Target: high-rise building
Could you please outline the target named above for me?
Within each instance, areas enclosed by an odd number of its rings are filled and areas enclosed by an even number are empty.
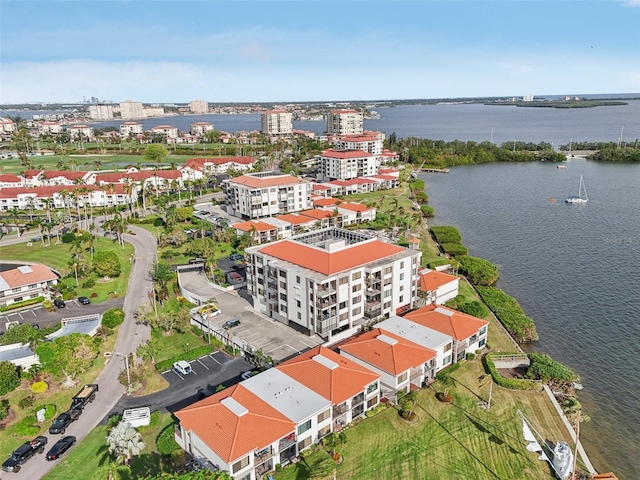
[[[279,109],[281,110],[269,110],[264,112],[261,117],[262,133],[267,136],[291,136],[293,131],[292,118],[292,114],[285,110]]]
[[[208,102],[203,100],[195,100],[190,102],[190,112],[196,114],[204,114],[208,113],[209,107]]]
[[[334,135],[343,136],[346,135],[361,135],[363,132],[363,121],[364,117],[362,113],[352,109],[344,109],[340,110],[333,110],[329,112],[327,119],[327,135]]]
[[[120,108],[121,118],[124,120],[134,120],[141,119],[145,117],[143,109],[143,106],[141,102],[136,102],[129,100],[120,103]]]
[[[113,105],[96,104],[98,105],[89,105],[89,115],[92,120],[108,120],[113,119]]]

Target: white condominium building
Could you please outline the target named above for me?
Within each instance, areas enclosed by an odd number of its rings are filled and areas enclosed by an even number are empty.
[[[347,135],[336,140],[335,145],[336,150],[361,150],[374,155],[381,155],[383,152],[383,139],[372,135],[362,134],[364,135]]]
[[[89,115],[92,120],[106,120],[113,119],[113,105],[96,104],[98,105],[89,105]]]
[[[124,120],[135,120],[144,118],[145,116],[143,109],[143,106],[141,102],[136,102],[129,100],[120,103],[120,108],[121,118]]]
[[[85,125],[75,125],[67,127],[67,132],[71,141],[78,140],[92,140],[95,136],[93,127]]]
[[[267,136],[291,136],[293,132],[292,118],[292,114],[285,110],[279,109],[281,110],[268,110],[261,114],[261,122],[262,128],[261,133]]]
[[[204,114],[208,113],[209,107],[208,102],[203,100],[195,100],[190,102],[190,112],[196,114]]]
[[[213,124],[208,122],[193,122],[190,127],[190,132],[192,135],[203,136],[206,132],[215,130]]]
[[[414,307],[416,302],[421,252],[386,243],[369,236],[337,227],[313,231],[269,244],[247,248],[247,288],[253,299],[255,308],[271,318],[304,331],[310,335],[317,334],[328,340],[336,341],[352,334],[362,325],[375,319],[403,313]]]
[[[329,112],[327,119],[327,134],[340,136],[347,135],[361,135],[363,132],[363,113],[350,109],[344,109],[342,110],[333,110]]]
[[[271,172],[248,173],[239,177],[229,179],[225,181],[225,188],[227,196],[227,211],[231,214],[240,218],[251,219],[266,217],[309,209],[313,206],[311,199],[311,184],[295,176]]]
[[[339,180],[348,180],[359,177],[364,177],[373,176],[378,174],[378,161],[376,156],[365,151],[359,150],[326,150],[316,157],[316,172],[320,181]]]
[[[125,122],[120,125],[120,135],[123,137],[128,137],[130,134],[135,135],[143,133],[143,127],[141,123],[133,122]]]

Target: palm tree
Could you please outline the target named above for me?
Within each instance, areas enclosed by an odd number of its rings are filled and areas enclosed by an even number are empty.
[[[41,201],[47,214],[47,218],[49,223],[51,223],[52,222],[51,217],[51,206],[53,202],[53,198],[42,198]]]
[[[146,446],[142,439],[141,434],[132,427],[127,422],[120,422],[117,426],[112,429],[107,437],[108,450],[110,454],[115,455],[116,464],[128,464],[133,456],[138,456]]]
[[[12,219],[16,227],[16,229],[18,233],[18,237],[22,236],[21,235],[20,230],[20,226],[19,222],[20,218],[20,213],[17,207],[12,207],[12,208],[8,210],[8,212]]]

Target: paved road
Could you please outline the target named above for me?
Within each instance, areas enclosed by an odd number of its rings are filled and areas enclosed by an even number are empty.
[[[130,229],[136,235],[125,235],[125,240],[135,246],[134,264],[130,275],[129,284],[123,307],[126,314],[125,319],[119,330],[114,354],[109,360],[96,381],[99,386],[99,391],[94,402],[88,405],[81,417],[68,428],[66,434],[76,436],[79,442],[111,412],[120,398],[124,394],[125,388],[117,380],[118,375],[124,366],[124,359],[122,355],[132,352],[144,341],[150,338],[150,329],[142,325],[136,325],[133,314],[137,306],[148,301],[152,284],[149,278],[148,273],[155,260],[156,240],[154,236],[143,229],[132,225]],[[56,462],[46,462],[44,455],[39,455],[24,465],[19,473],[12,475],[12,478],[30,480],[39,479],[55,466]],[[50,446],[59,439],[58,435],[48,435]]]

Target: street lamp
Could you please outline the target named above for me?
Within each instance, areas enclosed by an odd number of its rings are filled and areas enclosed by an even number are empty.
[[[127,381],[128,387],[127,385],[127,390],[130,390],[131,386],[130,373],[128,359],[128,355],[118,352],[114,352],[116,356],[124,357],[126,371],[127,377]]]

